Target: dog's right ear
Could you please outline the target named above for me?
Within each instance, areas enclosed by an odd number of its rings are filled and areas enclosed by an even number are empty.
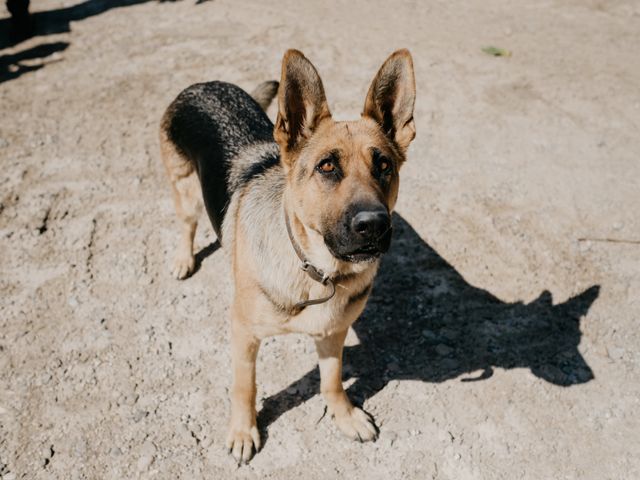
[[[315,68],[311,63],[300,51],[291,49],[286,52],[283,59],[280,86],[278,92],[278,102],[279,110],[274,129],[274,138],[279,145],[283,154],[283,160],[288,164],[288,154],[297,151],[312,134],[322,120],[331,117],[327,103],[322,82]]]

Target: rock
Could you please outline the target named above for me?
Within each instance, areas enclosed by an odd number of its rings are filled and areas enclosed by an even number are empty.
[[[400,367],[398,363],[396,362],[391,362],[387,364],[387,369],[391,372],[396,372],[400,370]]]
[[[428,341],[428,343],[434,344],[438,342],[438,337],[435,332],[426,329],[421,332],[423,337]]]
[[[139,409],[134,412],[133,417],[134,422],[137,423],[148,415],[148,412],[140,409]]]
[[[139,471],[144,471],[148,469],[154,461],[156,452],[156,448],[154,444],[148,439],[143,445],[140,450],[140,456],[138,460],[137,465]]]
[[[446,345],[442,344],[438,344],[435,349],[439,356],[446,356],[452,353],[453,349],[450,347]]]
[[[614,360],[619,360],[623,358],[625,354],[625,349],[616,346],[612,346],[607,348],[609,357]]]

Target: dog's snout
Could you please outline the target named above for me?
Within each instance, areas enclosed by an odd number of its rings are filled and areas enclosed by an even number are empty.
[[[376,210],[359,211],[352,219],[351,226],[353,231],[357,234],[366,239],[376,239],[388,230],[390,223],[389,215],[386,211]]]

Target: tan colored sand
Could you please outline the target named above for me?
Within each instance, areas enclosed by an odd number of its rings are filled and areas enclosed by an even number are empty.
[[[70,32],[41,36],[0,52],[4,57],[44,43],[69,42],[69,46],[42,60],[26,60],[23,65],[44,66],[0,84],[0,476],[4,479],[244,478],[525,479],[640,479],[640,329],[640,236],[640,7],[633,1],[459,2],[281,2],[215,0],[198,5],[191,0],[173,3],[148,2],[111,10],[70,23]],[[229,361],[227,322],[231,291],[228,268],[222,250],[207,256],[193,278],[177,283],[167,272],[178,229],[159,159],[156,127],[163,109],[181,89],[195,82],[222,78],[248,88],[278,75],[282,53],[291,46],[303,50],[321,71],[332,110],[340,119],[358,115],[374,71],[394,48],[409,47],[415,58],[418,92],[415,118],[418,134],[403,172],[398,211],[407,223],[405,242],[397,241],[358,332],[347,373],[375,372],[356,390],[382,428],[379,442],[362,445],[343,439],[323,413],[314,378],[315,355],[310,339],[294,336],[269,340],[262,348],[258,370],[260,406],[266,403],[276,412],[263,450],[250,465],[237,470],[223,448],[228,409]],[[78,2],[46,0],[33,2],[35,10],[55,10]],[[493,58],[480,51],[487,44],[512,50],[511,58]],[[580,305],[569,299],[599,284],[598,297]],[[204,248],[216,239],[210,228],[200,229],[196,245]],[[529,337],[526,329],[548,321],[551,335]],[[486,367],[495,367],[490,378],[468,383]],[[574,340],[586,366],[564,348]],[[579,238],[625,240],[621,243],[584,241]]]

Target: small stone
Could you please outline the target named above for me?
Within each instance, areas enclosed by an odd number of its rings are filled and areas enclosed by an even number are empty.
[[[459,331],[455,330],[451,328],[445,328],[447,327],[440,329],[440,336],[448,340],[453,340],[457,339],[459,335]]]
[[[46,446],[48,447],[43,448],[42,453],[41,453],[44,459],[50,459],[53,455],[53,448],[50,446]]]
[[[582,241],[584,242],[580,242],[579,247],[580,252],[584,253],[590,251],[591,249],[591,242],[587,241]]]
[[[291,386],[286,389],[287,394],[292,395],[294,395],[298,393],[298,389],[294,386]]]
[[[10,472],[6,474],[2,477],[2,480],[16,480],[16,474],[12,472]]]
[[[68,305],[72,308],[76,308],[78,305],[78,301],[76,297],[72,296],[68,299]]]
[[[619,360],[623,358],[625,354],[625,350],[626,349],[614,346],[612,347],[608,347],[608,354],[611,359],[615,360]]]
[[[452,358],[447,358],[442,360],[440,364],[443,369],[450,372],[459,368],[460,364],[456,359]]]
[[[139,409],[134,412],[133,417],[134,422],[137,423],[148,415],[148,412],[147,412],[143,410]]]
[[[212,444],[213,446],[213,437],[209,436],[203,439],[201,443],[203,448],[208,449]]]
[[[433,331],[425,329],[421,332],[423,337],[428,341],[431,343],[435,343],[438,339],[437,335]]]
[[[137,465],[139,471],[143,471],[148,470],[148,469],[154,461],[154,457],[150,455],[144,455],[139,458]]]
[[[118,456],[122,455],[123,452],[122,451],[119,447],[115,447],[111,449],[110,454],[113,456]]]
[[[151,465],[153,463],[156,452],[156,448],[154,444],[150,441],[146,441],[141,448],[140,452],[140,456],[137,463],[138,470],[141,471],[147,470]]]
[[[435,349],[439,356],[446,356],[452,353],[453,349],[450,347],[446,345],[442,344],[438,344]]]

